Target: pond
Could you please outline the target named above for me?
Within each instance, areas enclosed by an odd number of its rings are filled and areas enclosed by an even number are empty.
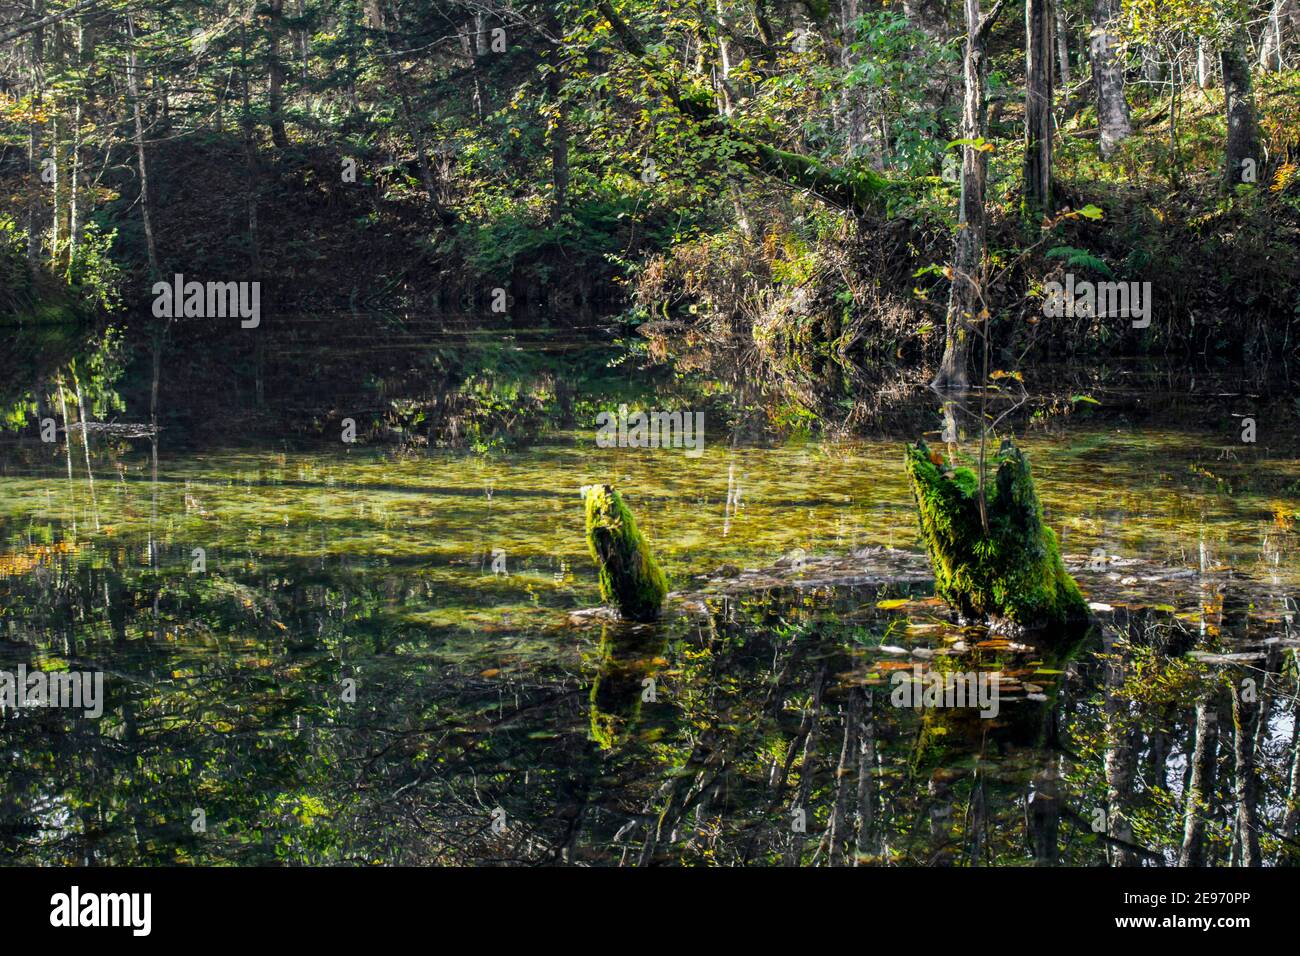
[[[850,429],[805,428],[806,411],[738,388],[745,377],[663,359],[642,375],[644,352],[613,344],[592,359],[602,372],[571,380],[565,411],[526,431],[505,410],[463,442],[419,441],[400,424],[385,441],[280,442],[91,436],[91,485],[80,445],[38,458],[9,449],[0,482],[0,670],[102,673],[102,713],[22,706],[1,715],[0,859],[7,863],[580,864],[1147,865],[1297,862],[1296,669],[1300,486],[1295,420],[1259,414],[1259,440],[1242,443],[1240,417],[1267,403],[1225,374],[1187,390],[1122,377],[1036,397],[1008,423],[1031,462],[1047,516],[1096,617],[1081,642],[1043,648],[952,622],[933,594],[902,462],[902,443],[943,428],[937,401],[923,390],[898,390]],[[660,623],[635,626],[603,614],[583,533],[581,487],[601,481],[621,489],[674,589]],[[600,447],[591,409],[705,410],[704,448]],[[936,675],[969,674],[997,703],[945,708],[917,693]],[[565,380],[554,345],[519,348],[526,367]]]

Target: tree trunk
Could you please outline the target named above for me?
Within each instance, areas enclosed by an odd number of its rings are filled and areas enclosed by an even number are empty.
[[[1103,158],[1108,159],[1115,153],[1119,143],[1130,136],[1132,132],[1129,109],[1124,92],[1124,66],[1118,55],[1116,38],[1113,27],[1120,14],[1120,0],[1095,0],[1092,15],[1092,34],[1091,51],[1100,133],[1100,150]]]
[[[1246,55],[1246,38],[1244,30],[1238,30],[1227,43],[1221,53],[1227,127],[1225,150],[1225,179],[1230,188],[1240,183],[1257,181],[1260,156],[1258,133],[1249,64]]]
[[[968,387],[968,354],[975,321],[982,308],[980,283],[984,266],[986,225],[985,192],[987,173],[987,152],[970,144],[963,147],[959,217],[953,258],[950,291],[946,320],[945,347],[939,371],[932,383],[934,388],[962,390]],[[987,136],[987,106],[985,44],[988,32],[1001,7],[999,0],[987,16],[981,16],[980,0],[964,0],[968,32],[963,69],[965,91],[961,134],[963,139],[982,140]]]
[[[270,20],[269,27],[268,70],[268,86],[269,122],[273,143],[279,150],[287,149],[289,145],[283,117],[284,104],[283,89],[286,77],[284,67],[280,57],[280,43],[284,31],[283,20],[283,0],[270,0],[269,5]]]
[[[1211,84],[1211,61],[1207,51],[1207,46],[1204,38],[1197,37],[1197,84],[1202,89],[1208,88]]]
[[[846,156],[851,159],[862,155],[877,171],[884,168],[882,145],[878,136],[874,135],[874,125],[871,121],[867,95],[859,85],[845,88],[842,98],[846,137]],[[860,57],[851,49],[856,39],[856,21],[860,18],[859,0],[841,0],[841,19],[843,42],[840,53],[841,66],[846,74],[854,68]]]
[[[1136,762],[1134,731],[1130,728],[1126,705],[1120,696],[1125,680],[1125,666],[1114,644],[1117,633],[1114,627],[1103,628],[1103,648],[1109,658],[1104,671],[1105,694],[1104,707],[1106,749],[1103,761],[1106,786],[1106,821],[1107,835],[1117,842],[1108,844],[1106,853],[1110,864],[1118,867],[1138,865],[1138,855],[1128,846],[1134,842],[1134,834],[1129,817]]]
[[[56,99],[52,105],[52,114],[50,148],[50,158],[52,178],[50,185],[52,197],[51,202],[50,242],[49,253],[51,262],[56,264],[59,256],[60,230],[60,185],[61,181],[60,168],[61,151],[60,146],[59,104]]]
[[[1052,39],[1051,0],[1026,0],[1026,76],[1024,190],[1024,211],[1036,224],[1045,213],[1051,213],[1051,163],[1053,130]]]
[[[1300,2],[1296,0],[1274,0],[1260,43],[1259,63],[1262,69],[1278,73],[1284,68],[1283,45],[1283,37],[1287,27],[1293,32],[1300,30]]]
[[[83,100],[86,95],[84,74],[86,69],[84,24],[77,22],[77,68],[80,83],[74,94],[74,103],[71,156],[71,168],[69,178],[69,197],[68,264],[72,264],[80,241],[82,226],[82,213],[80,191],[80,184],[82,173],[82,132]]]
[[[258,194],[260,190],[260,179],[254,125],[251,110],[248,69],[248,53],[247,32],[241,22],[240,34],[241,48],[240,56],[241,94],[242,105],[240,122],[242,133],[246,172],[245,200],[251,276],[255,281],[260,271],[260,244],[258,222]]]
[[[1300,831],[1300,705],[1292,710],[1292,734],[1290,744],[1290,758],[1285,811],[1280,830],[1282,837],[1289,841],[1294,841]],[[1284,858],[1291,866],[1293,861],[1300,862],[1300,854],[1293,846]]]
[[[567,108],[562,98],[562,78],[560,72],[560,47],[557,43],[549,52],[550,68],[546,80],[547,90],[553,112],[550,118],[549,131],[552,179],[552,197],[550,213],[550,222],[558,224],[567,206],[567,194],[570,180]]]
[[[1257,817],[1258,781],[1256,768],[1255,733],[1260,713],[1258,698],[1242,687],[1242,679],[1239,674],[1231,683],[1232,707],[1234,730],[1234,796],[1237,804],[1235,820],[1236,838],[1238,842],[1238,863],[1246,868],[1260,866],[1259,829]]]
[[[29,66],[31,107],[31,115],[28,128],[28,152],[29,190],[27,204],[27,262],[30,273],[34,276],[38,268],[41,242],[39,220],[40,196],[43,185],[41,174],[40,137],[35,108],[41,103],[43,89],[42,74],[42,65],[44,42],[44,31],[42,27],[33,31],[29,41]],[[43,17],[43,0],[32,0],[32,13],[38,21]]]
[[[1063,0],[1052,0],[1056,47],[1058,59],[1058,77],[1061,90],[1067,90],[1072,85],[1069,43],[1069,33],[1068,24],[1062,6]]]
[[[1191,777],[1184,794],[1184,835],[1179,857],[1179,867],[1200,867],[1205,865],[1205,853],[1204,838],[1207,810],[1215,792],[1216,784],[1215,777],[1218,740],[1218,715],[1211,695],[1196,704],[1195,741],[1190,763]]]
[[[140,202],[147,255],[151,275],[155,276],[160,273],[159,263],[153,230],[142,117],[141,110],[133,14],[128,13],[127,20],[129,38],[127,74],[128,78],[128,89],[132,106],[135,151],[140,182]]]

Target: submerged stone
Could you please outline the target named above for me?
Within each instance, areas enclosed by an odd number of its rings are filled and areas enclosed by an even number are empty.
[[[666,578],[651,553],[645,537],[639,532],[632,514],[617,491],[607,484],[587,486],[585,493],[587,543],[597,567],[600,592],[604,601],[617,607],[624,618],[634,621],[647,622],[656,620],[668,590]]]
[[[1025,456],[1008,441],[995,457],[996,475],[986,486],[987,534],[980,516],[978,477],[970,468],[941,469],[942,459],[920,442],[905,449],[906,468],[918,509],[920,528],[935,573],[935,593],[965,617],[990,619],[1026,630],[1077,629],[1088,621],[1088,608],[1078,587],[1064,567],[1055,533],[1043,523],[1042,510]]]

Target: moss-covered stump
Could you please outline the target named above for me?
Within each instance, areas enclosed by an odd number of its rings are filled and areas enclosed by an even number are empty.
[[[600,591],[603,601],[617,607],[623,617],[632,621],[647,622],[657,619],[668,589],[666,579],[650,551],[647,541],[637,528],[634,518],[618,492],[608,485],[588,486],[585,493],[587,540],[591,554],[597,566]]]
[[[977,476],[970,468],[945,469],[941,458],[920,442],[906,447],[905,464],[919,512],[920,527],[936,578],[936,594],[966,617],[1008,622],[1026,631],[1079,627],[1088,621],[1088,608],[1079,588],[1064,568],[1055,534],[1043,522],[1041,507],[1025,456],[1008,441],[996,455],[997,475],[986,488],[988,533],[981,522]]]

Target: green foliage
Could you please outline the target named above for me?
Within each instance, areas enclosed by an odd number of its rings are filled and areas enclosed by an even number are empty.
[[[1047,258],[1064,258],[1066,268],[1086,268],[1111,278],[1113,273],[1107,264],[1101,259],[1087,250],[1068,246],[1060,246],[1050,249],[1046,254]]]

